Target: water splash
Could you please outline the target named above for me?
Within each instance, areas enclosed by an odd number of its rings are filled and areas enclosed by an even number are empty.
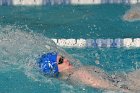
[[[41,34],[36,33],[32,33],[28,28],[27,26],[24,30],[19,27],[13,26],[7,25],[9,26],[0,26],[0,71],[8,71],[12,69],[17,69],[24,72],[27,77],[31,78],[36,81],[46,82],[50,82],[52,81],[48,79],[39,73],[36,62],[39,56],[47,52],[51,52],[56,51],[54,52],[59,52],[59,54],[68,57],[70,61],[71,62],[75,63],[75,66],[79,64],[79,62],[71,57],[71,56],[67,54],[64,50],[57,46],[56,45],[53,41],[46,37]]]

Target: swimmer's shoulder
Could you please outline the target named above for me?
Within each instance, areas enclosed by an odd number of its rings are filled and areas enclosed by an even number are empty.
[[[95,66],[81,66],[79,67],[75,67],[71,69],[65,70],[60,73],[60,77],[64,76],[68,76],[72,74],[77,73],[78,70],[78,72],[81,71],[86,71],[98,73],[104,73],[104,71],[99,68]]]
[[[77,73],[81,72],[86,71],[92,74],[102,74],[105,72],[103,71],[99,68],[94,66],[81,66],[79,67],[74,67],[74,68],[63,71],[59,74],[59,79],[66,80],[72,77]]]

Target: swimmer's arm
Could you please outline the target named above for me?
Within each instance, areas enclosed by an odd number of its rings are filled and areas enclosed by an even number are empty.
[[[94,75],[90,73],[85,69],[81,69],[77,70],[72,76],[72,79],[76,81],[77,80],[83,84],[88,85],[86,86],[90,86],[96,88],[112,89],[113,89],[117,88],[116,87],[108,81],[101,78],[100,76]]]

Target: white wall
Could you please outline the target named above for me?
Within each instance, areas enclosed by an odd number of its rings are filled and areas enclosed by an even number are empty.
[[[2,5],[2,0],[0,0],[0,5]]]
[[[94,3],[97,4],[101,4],[101,0],[94,0]]]
[[[12,4],[12,0],[0,0],[0,5],[11,5]]]
[[[13,5],[42,5],[42,0],[13,0]]]
[[[71,0],[71,4],[100,4],[101,2],[101,0]]]
[[[45,0],[47,1],[42,0],[11,0],[13,1],[13,5],[44,5],[43,2],[43,1],[46,2],[46,3],[44,4],[47,5],[45,4],[48,3],[53,4],[51,5],[55,4],[59,4],[68,2],[69,3],[70,2],[72,4],[94,4],[109,3],[125,3],[129,2],[131,4],[135,4],[139,2],[140,4],[140,0],[52,0],[48,2],[47,2],[49,0]],[[2,0],[0,0],[0,6],[2,4]],[[7,4],[10,5],[10,4],[7,0]]]
[[[136,4],[137,2],[137,0],[130,0],[130,4]]]

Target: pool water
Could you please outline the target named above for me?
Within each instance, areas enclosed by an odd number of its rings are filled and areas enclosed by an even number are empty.
[[[61,93],[105,93],[109,92],[109,93],[114,91],[107,91],[100,89],[91,88],[86,86],[82,86],[76,87],[72,85],[59,81],[56,79],[49,79],[37,74],[31,66],[26,64],[30,63],[30,61],[35,62],[35,58],[43,52],[45,51],[44,45],[43,41],[44,42],[49,45],[53,45],[53,47],[58,47],[53,44],[49,44],[48,38],[57,38],[55,39],[64,38],[72,38],[76,39],[81,38],[87,39],[106,38],[140,38],[139,28],[140,30],[140,21],[130,22],[124,21],[122,17],[125,13],[130,7],[129,5],[117,4],[102,4],[104,5],[74,6],[66,5],[57,6],[59,5],[53,6],[27,6],[7,6],[9,7],[4,6],[0,6],[0,40],[5,39],[4,43],[0,43],[0,88],[0,93]],[[125,72],[132,71],[140,67],[140,49],[138,48],[80,48],[65,48],[64,50],[68,53],[74,58],[79,60],[82,64],[87,65],[93,65],[99,67],[108,72]],[[25,47],[30,50],[26,50],[21,48],[23,43],[26,43]]]

